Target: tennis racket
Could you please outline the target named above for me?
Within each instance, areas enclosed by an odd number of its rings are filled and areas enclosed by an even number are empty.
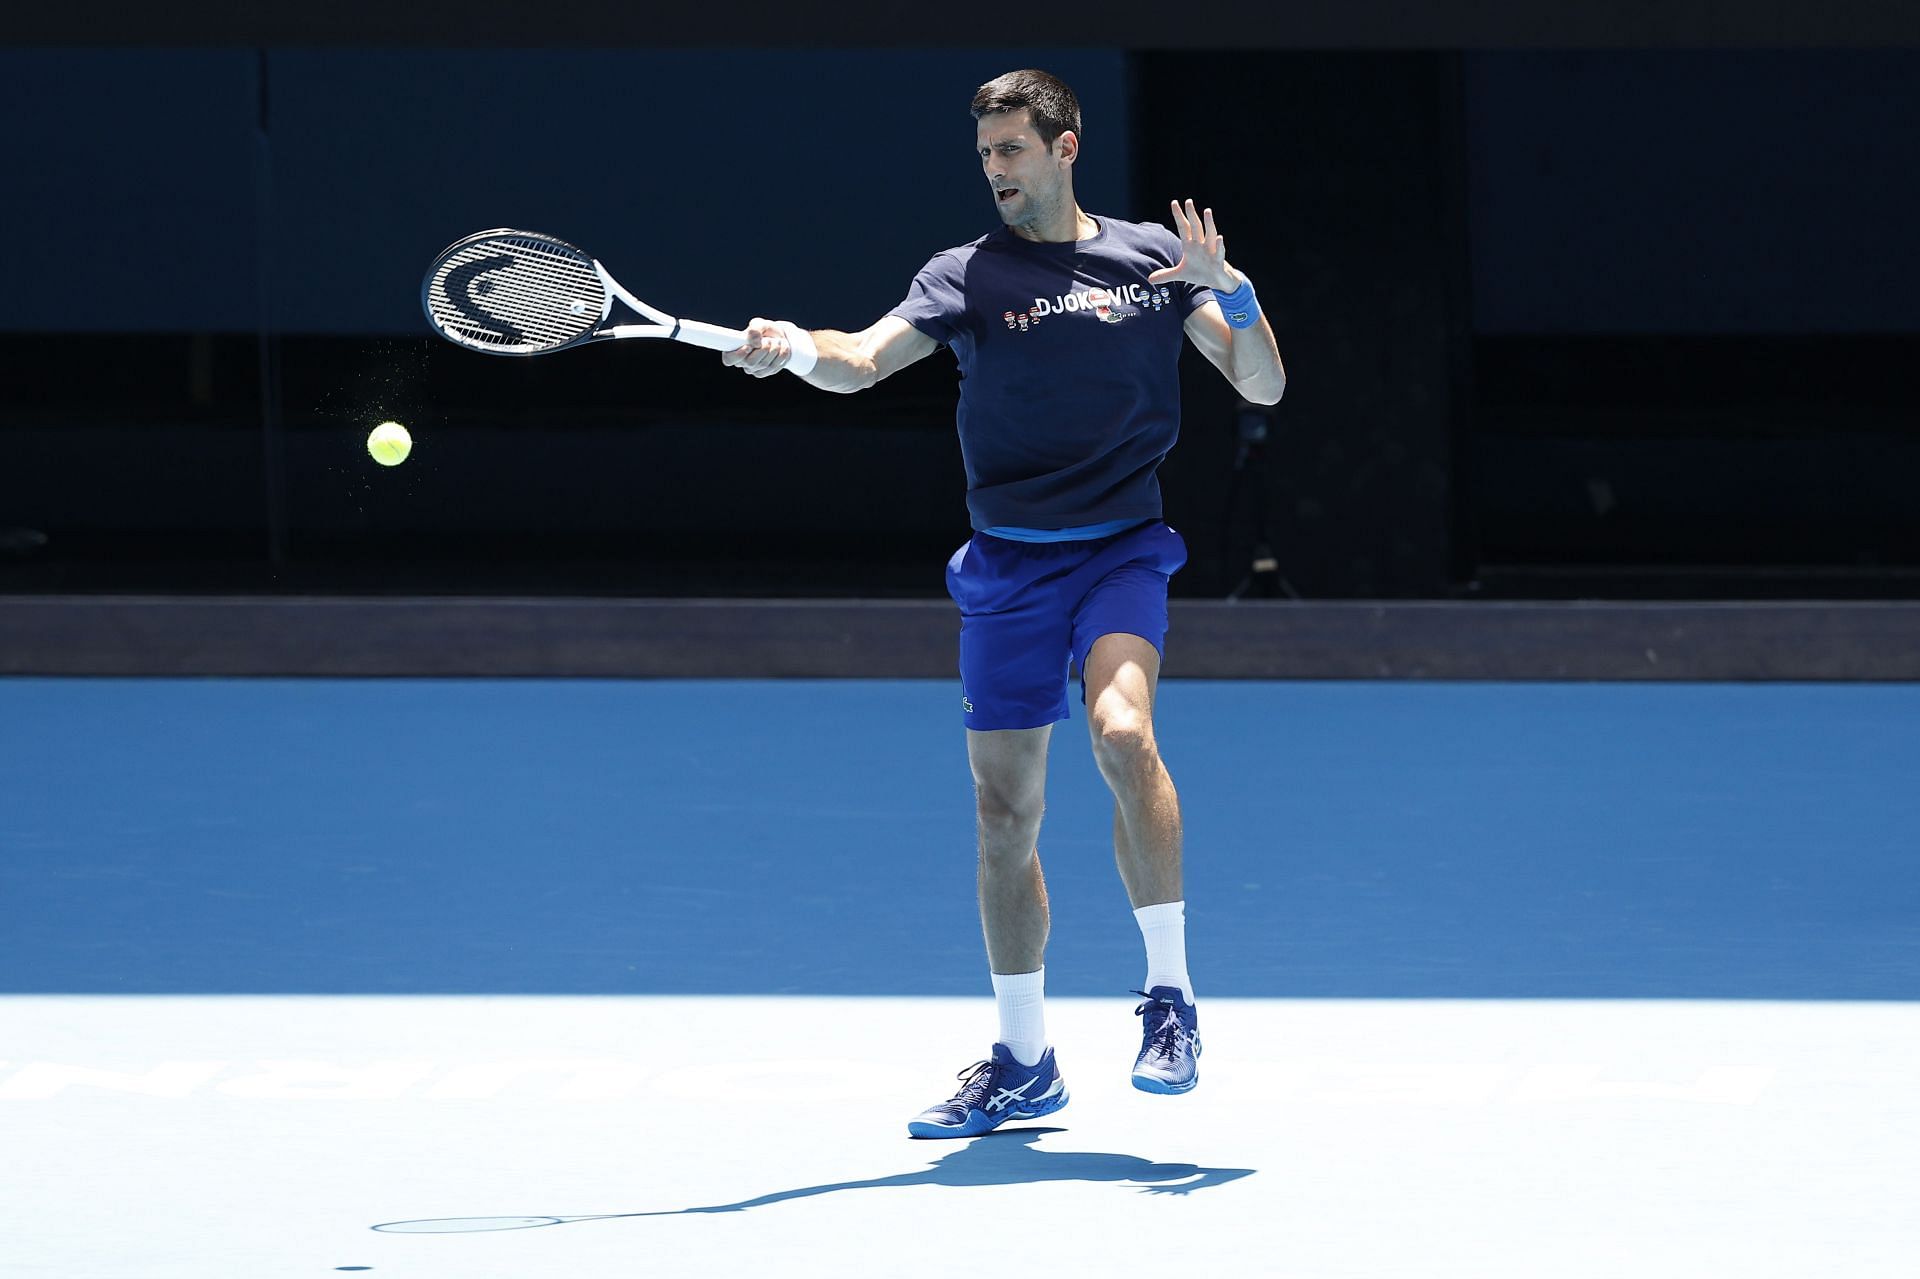
[[[602,339],[665,338],[717,351],[731,351],[747,342],[744,332],[674,317],[645,303],[621,286],[598,260],[566,241],[534,232],[499,228],[468,236],[443,249],[426,272],[420,297],[428,322],[439,335],[467,349],[498,355],[523,356],[542,354]],[[649,322],[611,324],[616,299]]]

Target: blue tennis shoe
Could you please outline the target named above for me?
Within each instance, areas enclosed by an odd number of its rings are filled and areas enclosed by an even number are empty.
[[[1134,1088],[1157,1094],[1180,1094],[1191,1090],[1197,1084],[1197,1059],[1201,1051],[1196,1008],[1186,1001],[1178,987],[1156,986],[1149,992],[1134,991],[1146,1000],[1134,1010],[1143,1020],[1143,1043],[1131,1075]]]
[[[1032,1119],[1053,1113],[1069,1102],[1068,1090],[1058,1070],[1053,1049],[1049,1047],[1036,1065],[1028,1066],[1019,1063],[1004,1044],[995,1043],[990,1060],[978,1062],[958,1073],[963,1085],[953,1098],[925,1110],[908,1123],[909,1135],[918,1138],[964,1138],[988,1133],[1007,1121]]]

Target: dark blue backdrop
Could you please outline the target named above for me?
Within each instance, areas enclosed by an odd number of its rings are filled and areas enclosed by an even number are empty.
[[[1920,204],[1920,172],[1912,122],[1920,117],[1920,56],[1911,51],[1806,51],[1485,53],[1466,60],[1475,326],[1482,333],[1920,332],[1920,241],[1910,231]]]
[[[261,59],[251,51],[0,51],[1,164],[20,185],[0,209],[0,231],[39,247],[15,262],[0,327],[46,330],[252,331],[257,321],[254,214],[261,159],[271,150],[275,326],[290,333],[423,333],[416,288],[427,260],[448,242],[471,231],[508,224],[542,230],[582,243],[639,295],[666,308],[732,325],[763,311],[822,327],[863,327],[903,296],[915,270],[935,252],[998,225],[973,153],[968,103],[977,84],[1014,66],[1041,65],[1064,77],[1082,98],[1087,147],[1077,178],[1088,208],[1127,214],[1131,138],[1121,54],[1112,51],[1008,48],[928,51],[589,51],[273,50],[264,57],[268,150],[258,146]]]
[[[892,304],[930,252],[994,225],[971,155],[966,101],[976,83],[1016,64],[1052,67],[1077,87],[1087,107],[1087,152],[1078,177],[1089,208],[1159,218],[1168,193],[1129,190],[1134,146],[1178,147],[1194,164],[1268,165],[1284,183],[1291,135],[1353,130],[1344,119],[1277,119],[1262,153],[1214,155],[1206,137],[1165,138],[1129,112],[1126,56],[1113,50],[610,51],[272,50],[264,59],[274,215],[276,324],[287,333],[417,333],[415,282],[426,258],[457,235],[494,224],[526,224],[579,240],[661,305],[731,323],[768,310],[822,326],[861,326]],[[1920,195],[1908,121],[1920,117],[1920,55],[1908,50],[1486,52],[1466,58],[1474,309],[1480,332],[1870,332],[1920,329],[1920,247],[1907,230]],[[258,312],[255,278],[261,60],[251,50],[0,50],[0,162],[10,181],[0,231],[35,250],[13,259],[1,327],[17,330],[252,331]]]

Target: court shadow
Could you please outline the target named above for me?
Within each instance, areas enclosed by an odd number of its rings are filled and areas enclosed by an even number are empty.
[[[1040,1138],[1066,1129],[1045,1127],[993,1132],[960,1144],[923,1169],[888,1176],[791,1188],[728,1203],[644,1212],[582,1216],[459,1218],[392,1222],[374,1226],[375,1231],[406,1233],[457,1233],[523,1229],[582,1221],[740,1212],[785,1202],[845,1192],[916,1186],[966,1187],[1076,1181],[1123,1184],[1145,1194],[1186,1195],[1255,1174],[1255,1169],[1209,1167],[1187,1162],[1163,1163],[1132,1155],[1081,1151],[1045,1151],[1036,1146]]]
[[[1255,1169],[1207,1167],[1187,1162],[1163,1163],[1132,1155],[1081,1151],[1047,1151],[1036,1147],[1040,1138],[1066,1129],[1044,1127],[998,1131],[973,1139],[920,1170],[878,1178],[825,1184],[775,1192],[735,1203],[682,1209],[683,1214],[739,1211],[791,1200],[847,1191],[930,1185],[958,1187],[1071,1181],[1133,1183],[1141,1193],[1183,1195],[1228,1183],[1253,1174]]]

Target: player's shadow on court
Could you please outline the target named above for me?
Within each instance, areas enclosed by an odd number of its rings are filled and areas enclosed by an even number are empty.
[[[959,1187],[1069,1181],[1135,1183],[1143,1193],[1184,1194],[1221,1185],[1255,1173],[1254,1169],[1205,1167],[1192,1163],[1161,1163],[1131,1155],[1080,1151],[1050,1152],[1036,1148],[1038,1137],[1066,1130],[1046,1127],[994,1132],[972,1140],[922,1170],[874,1179],[826,1184],[772,1193],[736,1203],[681,1210],[688,1213],[738,1211],[780,1202],[843,1191],[931,1185]]]
[[[1064,1182],[1132,1183],[1140,1193],[1184,1195],[1225,1184],[1256,1173],[1255,1169],[1207,1167],[1192,1163],[1162,1163],[1131,1155],[1083,1151],[1049,1152],[1034,1147],[1041,1136],[1066,1130],[1045,1127],[996,1132],[971,1140],[921,1170],[884,1177],[822,1184],[773,1192],[735,1202],[662,1211],[570,1217],[465,1218],[385,1223],[374,1230],[403,1233],[457,1233],[528,1228],[581,1221],[736,1212],[841,1192],[917,1186],[963,1187]]]

